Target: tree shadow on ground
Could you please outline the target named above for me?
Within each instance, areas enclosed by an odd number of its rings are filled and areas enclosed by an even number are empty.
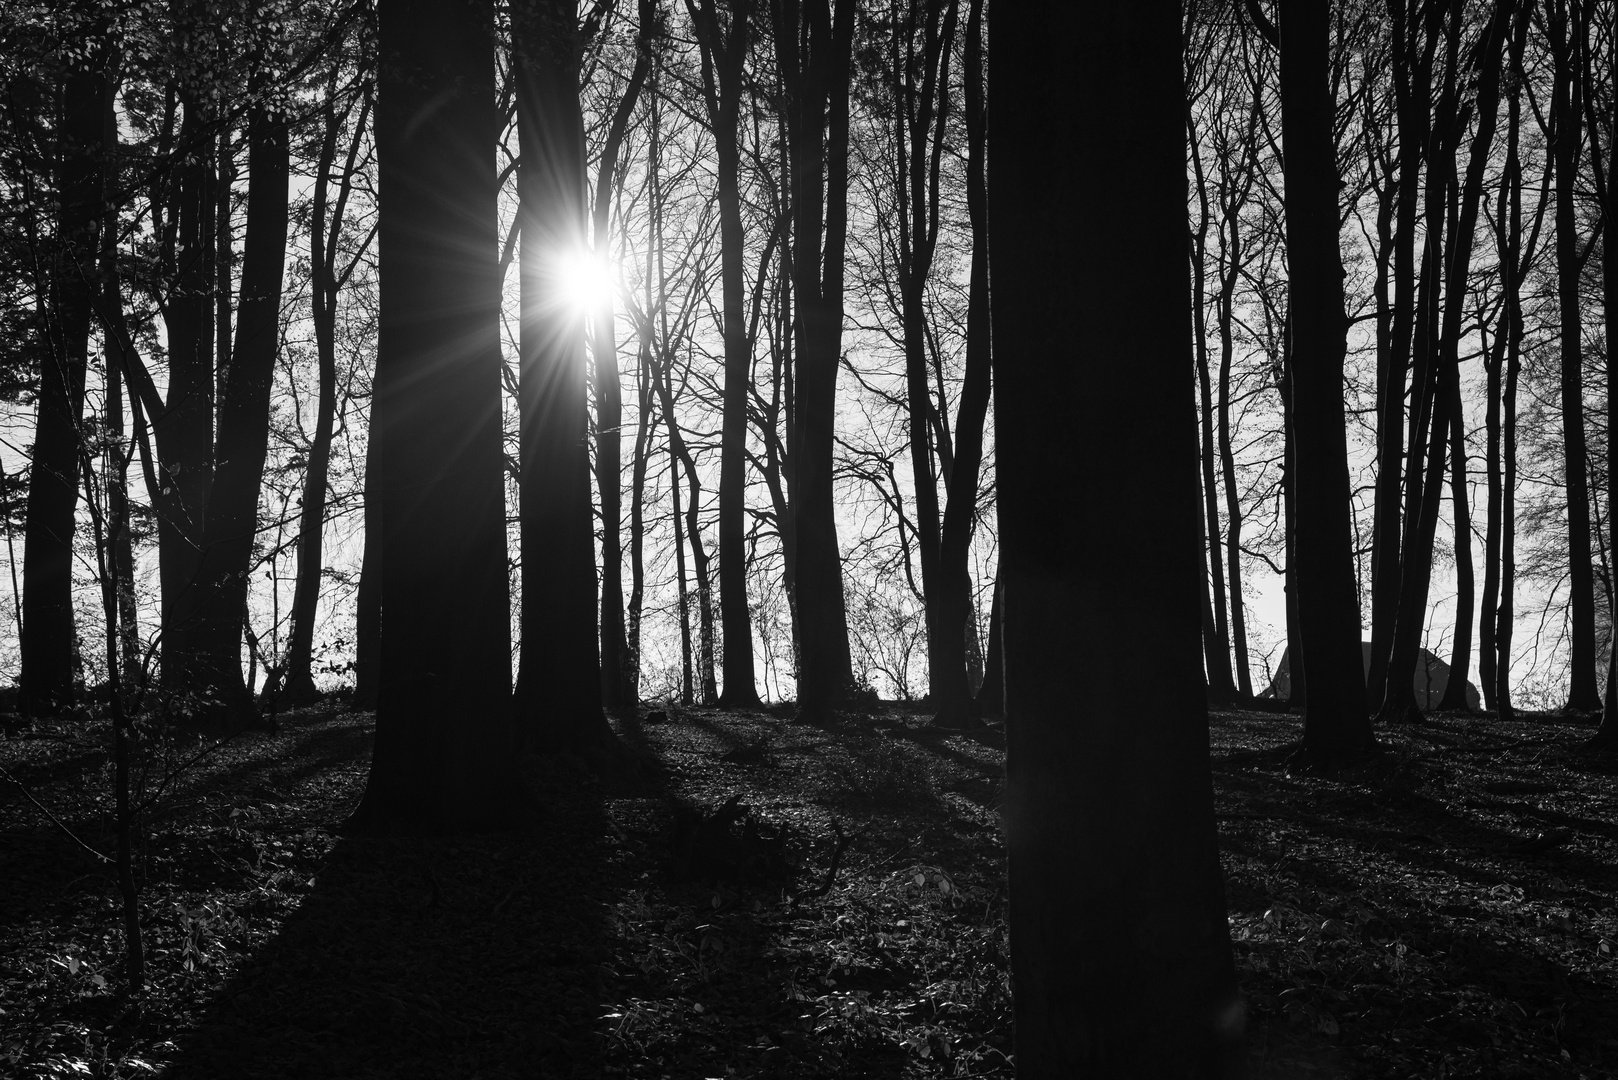
[[[577,787],[542,799],[542,825],[527,833],[427,839],[340,838],[314,876],[307,893],[273,938],[243,960],[193,1031],[182,1037],[165,1077],[205,1080],[221,1077],[599,1077],[605,1064],[600,1013],[613,950],[609,904],[623,887],[626,870],[614,851],[600,800]]]

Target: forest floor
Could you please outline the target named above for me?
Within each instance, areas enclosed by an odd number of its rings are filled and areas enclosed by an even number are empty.
[[[176,778],[151,807],[139,851],[150,985],[134,1002],[118,992],[121,936],[113,874],[46,821],[13,784],[0,785],[0,1077],[141,1077],[1011,1077],[1001,800],[1004,730],[950,735],[923,727],[925,716],[887,705],[822,728],[793,725],[781,715],[671,709],[618,724],[622,738],[662,764],[638,790],[617,793],[556,762],[527,770],[544,825],[527,833],[430,840],[352,839],[334,831],[364,787],[372,717],[323,707],[282,717],[280,733],[239,735]],[[1380,733],[1382,753],[1328,780],[1288,774],[1286,747],[1299,733],[1296,716],[1222,711],[1211,718],[1215,784],[1231,921],[1254,1077],[1618,1077],[1618,761],[1578,753],[1590,729],[1549,717],[1512,723],[1455,714]],[[95,848],[111,850],[105,729],[62,722],[6,728],[0,765]],[[728,830],[700,824],[735,795],[750,809]]]

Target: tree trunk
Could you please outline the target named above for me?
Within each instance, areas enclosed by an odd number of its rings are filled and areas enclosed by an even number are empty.
[[[312,676],[313,631],[323,573],[323,540],[331,447],[337,402],[336,331],[339,286],[336,269],[337,245],[370,103],[366,99],[354,129],[334,208],[329,205],[330,172],[335,165],[338,133],[348,110],[339,118],[335,105],[337,90],[334,74],[325,102],[325,130],[318,158],[310,225],[311,292],[318,367],[317,420],[307,462],[297,547],[298,574],[294,592],[288,647],[282,669],[280,695],[287,703],[304,703],[319,697]]]
[[[356,711],[375,710],[379,699],[381,670],[382,590],[384,527],[382,515],[381,457],[378,431],[374,422],[370,425],[367,442],[363,516],[364,534],[360,578],[355,601],[355,687],[349,706]]]
[[[1190,233],[1194,359],[1198,383],[1197,423],[1200,436],[1201,498],[1199,540],[1209,569],[1205,577],[1213,593],[1206,606],[1203,646],[1210,704],[1227,705],[1235,701],[1236,689],[1231,670],[1227,610],[1223,560],[1220,549],[1220,530],[1214,444],[1214,403],[1208,353],[1208,335],[1206,321],[1206,274],[1207,232],[1212,220],[1194,118],[1188,109],[1187,122],[1198,215],[1196,227]]]
[[[590,251],[585,238],[586,187],[584,134],[578,94],[578,29],[576,0],[544,0],[517,14],[513,27],[517,74],[518,130],[524,157],[518,173],[521,227],[521,358],[519,375],[521,548],[521,645],[516,696],[517,720],[527,736],[547,748],[587,754],[600,768],[615,742],[604,715],[597,639],[594,543],[590,493],[584,336],[586,312],[568,301],[567,267]]]
[[[596,469],[602,516],[602,576],[600,606],[600,661],[603,705],[613,709],[632,707],[638,701],[638,680],[630,673],[622,582],[621,443],[622,406],[613,298],[608,295],[594,314],[592,357],[597,409],[596,442]],[[635,65],[614,113],[600,156],[593,203],[592,236],[595,258],[604,267],[610,258],[611,193],[617,180],[617,164],[627,126],[637,104],[649,70],[658,13],[652,0],[640,0],[638,48]]]
[[[79,678],[72,595],[74,523],[80,471],[80,423],[83,411],[90,325],[100,241],[104,96],[108,93],[107,48],[90,48],[68,74],[59,92],[56,160],[58,197],[55,246],[49,254],[49,304],[45,313],[49,347],[44,352],[37,396],[37,421],[29,475],[24,549],[18,710],[25,715],[45,715],[71,702]]]
[[[1493,341],[1485,351],[1486,377],[1485,427],[1486,431],[1486,487],[1487,493],[1484,556],[1484,576],[1480,607],[1478,637],[1479,681],[1485,710],[1496,710],[1496,656],[1500,585],[1501,528],[1502,523],[1501,412],[1502,380],[1506,341],[1505,316],[1502,310],[1501,323]],[[1497,220],[1505,221],[1504,204]],[[1503,204],[1506,197],[1503,186],[1499,196]],[[1486,335],[1486,330],[1480,323],[1480,331]]]
[[[511,763],[510,640],[501,432],[493,41],[493,6],[486,0],[382,0],[379,10],[379,71],[376,126],[381,204],[379,227],[379,341],[371,421],[378,443],[370,489],[379,493],[386,534],[381,582],[380,684],[374,753],[367,788],[349,826],[365,832],[421,833],[496,828],[509,824],[518,793]]]
[[[249,190],[236,352],[227,372],[220,399],[217,466],[206,506],[202,554],[193,588],[195,623],[188,633],[188,687],[211,696],[231,714],[251,713],[250,691],[243,679],[241,658],[248,575],[257,528],[258,502],[269,437],[270,394],[279,342],[281,295],[288,224],[289,149],[286,117],[256,106],[249,115]]]
[[[1023,4],[995,8],[990,56],[995,147],[989,187],[994,234],[996,394],[1008,726],[1006,821],[1017,1070],[1021,1076],[1240,1077],[1244,1058],[1213,814],[1195,595],[1201,586],[1197,540],[1196,439],[1189,427],[1191,313],[1185,254],[1185,136],[1178,6]],[[1079,334],[1049,313],[1059,298],[1078,296],[1110,315]],[[1078,702],[1070,676],[1076,659],[1097,674]]]
[[[1565,709],[1570,712],[1593,712],[1603,705],[1596,681],[1594,594],[1586,437],[1582,389],[1583,363],[1580,282],[1581,264],[1577,215],[1582,122],[1578,62],[1583,26],[1576,0],[1550,0],[1545,19],[1553,61],[1551,151],[1555,164],[1555,221],[1558,311],[1560,316],[1560,400],[1562,419],[1564,477],[1567,505],[1569,576],[1569,643],[1570,687]]]
[[[1333,136],[1334,103],[1329,80],[1329,4],[1322,0],[1295,0],[1280,7],[1281,72],[1286,183],[1285,196],[1293,391],[1292,426],[1295,446],[1297,587],[1303,654],[1291,656],[1292,672],[1306,670],[1310,691],[1304,717],[1303,755],[1315,767],[1329,770],[1342,755],[1359,751],[1373,744],[1366,708],[1359,613],[1352,550],[1343,392],[1346,324],[1338,234],[1338,177]]]
[[[745,244],[739,183],[740,155],[738,124],[745,62],[750,43],[752,0],[731,0],[728,27],[722,28],[714,0],[686,0],[702,52],[702,89],[717,162],[717,198],[720,221],[721,273],[724,367],[718,536],[721,617],[724,647],[724,692],[718,702],[724,708],[758,708],[751,622],[747,596],[745,515],[748,395],[751,386],[753,361],[745,310]]]
[[[171,213],[176,228],[175,283],[165,316],[167,332],[168,388],[163,410],[151,416],[162,489],[157,496],[161,606],[162,675],[165,682],[183,689],[194,660],[192,640],[196,631],[205,512],[214,466],[215,328],[214,302],[216,251],[214,229],[216,202],[211,108],[195,82],[182,82],[180,96],[184,114],[178,139],[183,156],[178,166],[176,201]],[[200,5],[192,2],[179,35],[192,62],[205,63],[209,39]]]
[[[799,713],[807,721],[825,721],[853,680],[834,500],[835,389],[841,354],[848,163],[849,73],[855,17],[854,0],[779,0],[774,14],[775,50],[786,92],[793,229],[791,261],[796,320],[795,437],[791,448],[793,517],[796,530],[796,598],[800,629]]]
[[[986,157],[986,116],[984,96],[983,0],[969,0],[964,57],[964,116],[967,134],[967,205],[972,234],[965,359],[955,430],[954,462],[947,481],[939,557],[938,618],[947,683],[934,674],[935,722],[941,726],[974,726],[985,712],[982,685],[973,699],[968,645],[976,639],[969,564],[972,526],[977,512],[984,425],[991,397],[991,374]],[[964,683],[952,677],[957,668],[962,668]],[[1002,707],[996,699],[991,715],[999,715]],[[962,655],[955,655],[957,639]]]
[[[1459,186],[1459,211],[1451,211],[1449,237],[1443,254],[1445,299],[1435,343],[1426,351],[1432,356],[1431,374],[1418,374],[1414,392],[1431,405],[1427,419],[1428,458],[1419,483],[1419,509],[1407,508],[1405,545],[1402,554],[1401,602],[1386,690],[1379,719],[1419,718],[1414,683],[1427,608],[1433,548],[1442,497],[1446,443],[1459,406],[1459,351],[1467,283],[1485,173],[1498,112],[1503,47],[1510,27],[1513,9],[1510,0],[1500,0],[1480,45],[1480,65],[1476,103],[1477,123],[1471,140],[1464,185],[1455,179],[1454,148],[1467,123],[1465,115],[1455,116],[1456,99],[1447,87],[1445,96],[1448,112],[1441,114],[1438,138],[1445,148],[1428,170],[1443,170],[1451,193]],[[1434,271],[1431,306],[1437,309],[1438,280]],[[1423,429],[1420,414],[1412,424],[1413,434]],[[1452,64],[1458,48],[1452,41],[1449,50]],[[1418,487],[1413,463],[1411,489]],[[1440,217],[1429,204],[1430,219]],[[1469,638],[1470,610],[1465,631]]]
[[[1454,521],[1454,556],[1457,578],[1457,606],[1446,690],[1438,705],[1439,710],[1471,711],[1466,695],[1471,655],[1474,602],[1474,577],[1471,553],[1471,523],[1466,484],[1465,423],[1462,412],[1459,379],[1451,384],[1451,421],[1450,454],[1452,510]]]
[[[1404,409],[1407,370],[1411,361],[1418,300],[1416,239],[1421,189],[1421,164],[1430,129],[1430,91],[1433,57],[1438,39],[1431,14],[1426,21],[1428,32],[1419,49],[1407,24],[1409,0],[1392,0],[1392,60],[1398,129],[1396,208],[1391,261],[1393,288],[1387,350],[1379,359],[1377,432],[1378,460],[1374,507],[1371,659],[1367,679],[1367,706],[1377,708],[1385,697],[1388,671],[1398,619],[1401,587],[1401,490],[1405,472]],[[1433,3],[1428,10],[1439,15],[1443,6]]]

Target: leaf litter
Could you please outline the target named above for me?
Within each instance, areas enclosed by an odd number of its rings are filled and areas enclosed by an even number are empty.
[[[610,791],[575,769],[528,770],[542,825],[526,833],[417,840],[356,840],[335,831],[364,786],[372,717],[321,706],[284,717],[280,732],[234,739],[177,781],[149,815],[139,856],[151,985],[134,1001],[119,990],[120,933],[111,873],[57,831],[9,785],[0,798],[0,1075],[132,1077],[1011,1077],[1013,1054],[1001,802],[1004,732],[938,733],[916,711],[885,705],[814,728],[776,714],[669,708],[649,723],[615,720],[623,739],[654,765],[637,788]],[[1618,1077],[1617,762],[1578,751],[1589,730],[1553,717],[1511,722],[1447,714],[1418,727],[1379,728],[1380,752],[1325,779],[1287,773],[1296,716],[1222,711],[1209,725],[1230,922],[1255,1077]],[[0,763],[93,847],[110,848],[107,766],[97,727],[39,722],[0,739]]]

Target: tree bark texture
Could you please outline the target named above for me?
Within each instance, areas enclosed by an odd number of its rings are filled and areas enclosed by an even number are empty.
[[[1346,328],[1338,231],[1338,176],[1333,135],[1335,109],[1329,79],[1330,4],[1325,0],[1290,0],[1280,10],[1286,233],[1292,373],[1296,530],[1294,540],[1302,653],[1290,656],[1291,672],[1306,671],[1309,690],[1304,720],[1303,754],[1324,768],[1342,755],[1368,747],[1373,742],[1366,708],[1359,611],[1352,548],[1343,391]]]
[[[418,833],[495,828],[509,823],[516,787],[511,767],[510,640],[500,413],[500,372],[493,63],[493,6],[486,0],[383,0],[379,10],[379,77],[376,125],[380,188],[378,365],[373,390],[373,437],[380,439],[369,484],[379,496],[386,537],[382,548],[380,662],[376,741],[366,793],[350,824],[360,831]]]
[[[1023,3],[994,11],[990,52],[994,146],[989,183],[995,301],[994,340],[1004,610],[1012,972],[1018,1073],[1023,1076],[1242,1076],[1244,1059],[1213,818],[1196,594],[1201,582],[1190,367],[1191,315],[1185,252],[1186,184],[1179,9],[1173,5]],[[1048,315],[1056,297],[1081,297],[1088,309],[1109,314],[1080,335]],[[1073,694],[1074,667],[1083,672],[1085,694]]]

